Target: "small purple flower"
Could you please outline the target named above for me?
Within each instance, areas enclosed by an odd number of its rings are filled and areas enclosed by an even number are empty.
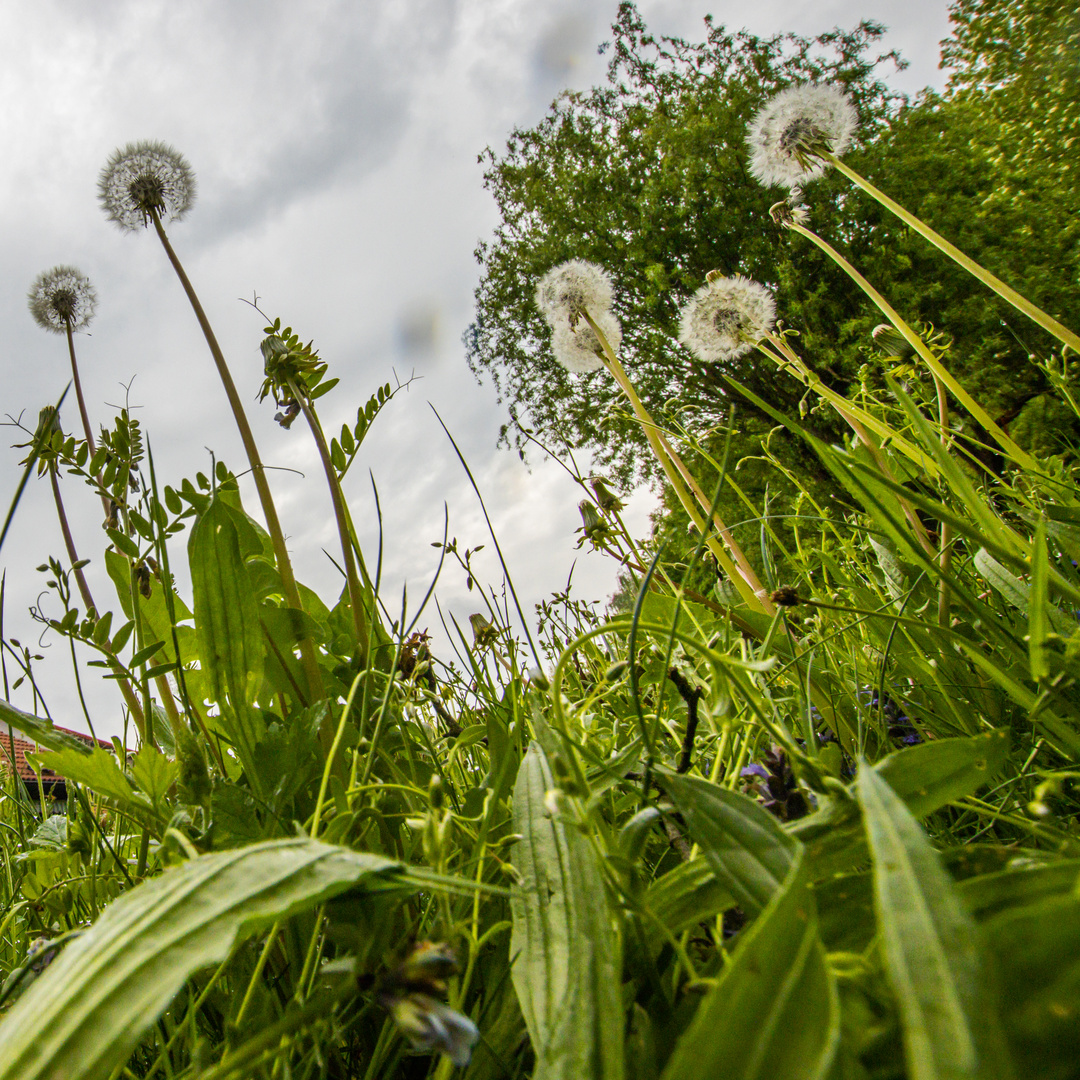
[[[445,1054],[456,1066],[463,1067],[469,1064],[472,1049],[479,1037],[479,1032],[472,1020],[432,997],[421,993],[411,993],[403,996],[385,995],[382,1001],[395,1023],[409,1041],[414,1051],[421,1053],[439,1052]]]
[[[769,772],[761,765],[753,762],[750,766],[744,767],[741,771],[741,776],[747,778],[754,776],[767,780],[769,779]]]

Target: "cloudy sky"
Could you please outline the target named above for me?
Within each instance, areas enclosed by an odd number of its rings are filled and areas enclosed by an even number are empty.
[[[106,222],[96,203],[96,176],[113,148],[135,139],[161,139],[183,151],[199,176],[199,200],[189,217],[169,230],[228,356],[267,463],[301,471],[274,476],[278,505],[301,578],[325,594],[338,588],[331,515],[314,450],[301,424],[283,432],[254,400],[261,378],[261,318],[238,299],[259,294],[262,307],[314,340],[342,384],[322,406],[326,428],[337,429],[381,383],[415,372],[420,378],[381,415],[346,483],[353,513],[371,562],[377,542],[369,469],[382,497],[386,604],[397,611],[403,583],[419,601],[436,566],[444,503],[461,546],[488,543],[476,566],[492,587],[502,580],[477,502],[428,404],[434,405],[461,446],[483,491],[520,594],[529,607],[573,578],[578,597],[602,601],[613,591],[617,569],[608,559],[574,550],[579,492],[558,465],[537,460],[529,470],[494,444],[503,415],[489,386],[478,386],[464,364],[460,335],[470,319],[477,269],[471,252],[498,222],[476,158],[486,146],[500,147],[513,126],[535,124],[560,89],[589,87],[604,77],[596,45],[608,38],[616,0],[184,0],[99,0],[93,5],[66,0],[0,1],[0,230],[0,313],[5,341],[0,414],[33,416],[64,389],[68,371],[64,339],[41,332],[26,312],[25,293],[37,273],[61,262],[77,265],[93,279],[100,298],[98,317],[78,346],[86,394],[95,426],[128,398],[147,431],[163,483],[209,469],[211,451],[239,471],[244,465],[239,442],[199,330],[157,243],[150,235],[123,234]],[[705,13],[733,28],[811,33],[873,17],[891,28],[887,41],[912,62],[893,82],[907,91],[941,83],[937,45],[948,29],[946,0],[719,3],[702,0],[642,0],[640,7],[652,31],[699,39]],[[4,634],[34,644],[40,631],[26,614],[45,584],[35,565],[64,551],[46,482],[31,483],[0,559],[7,576]],[[117,607],[101,569],[100,506],[70,479],[63,488],[100,608]],[[49,635],[37,671],[56,723],[84,729],[64,644]],[[464,574],[448,564],[438,587],[443,609],[464,623],[479,604],[465,590]],[[98,734],[121,731],[118,694],[94,684],[87,697]],[[0,453],[0,501],[7,507],[19,477],[11,429]],[[642,491],[631,502],[631,524],[644,535],[652,496]],[[449,652],[434,607],[422,621]],[[33,707],[26,685],[11,694],[16,705]],[[73,404],[64,408],[69,429],[78,417]]]

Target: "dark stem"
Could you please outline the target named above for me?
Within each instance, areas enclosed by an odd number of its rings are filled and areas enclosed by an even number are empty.
[[[677,668],[673,667],[668,672],[668,676],[687,705],[688,717],[680,759],[677,769],[678,774],[685,773],[690,769],[695,737],[699,721],[698,712],[698,703],[704,692],[699,688],[693,687]]]
[[[222,351],[198,297],[164,230],[158,212],[152,208],[150,214],[157,234],[192,307],[206,340],[231,407],[250,465],[272,542],[286,600],[289,605],[302,610],[302,605],[280,523],[261,459],[243,407]],[[301,656],[312,696],[316,700],[324,696],[322,680],[316,659],[314,646],[309,636],[300,641]]]

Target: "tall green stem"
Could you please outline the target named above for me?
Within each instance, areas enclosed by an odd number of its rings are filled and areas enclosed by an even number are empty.
[[[352,533],[340,485],[321,426],[313,406],[291,377],[287,381],[290,392],[301,408],[317,447],[329,487],[341,544],[342,556],[353,615],[354,627],[363,663],[367,664],[369,657],[369,639],[363,590],[357,572],[353,549]]]
[[[830,152],[822,150],[817,155],[829,162],[861,189],[893,213],[932,244],[1018,310],[1075,352],[1080,353],[1080,337],[1029,301],[966,255],[935,231],[869,182]]]
[[[96,614],[97,609],[81,567],[77,567],[79,560],[59,488],[55,467],[51,464],[48,469],[56,509],[69,560],[75,568],[73,572],[82,598],[88,613],[92,611]],[[106,655],[122,694],[126,704],[135,722],[141,737],[145,737],[146,731],[145,713],[129,680],[120,673],[121,669],[109,642]]]
[[[1038,465],[1032,457],[1018,446],[1010,437],[971,396],[937,359],[919,336],[907,324],[876,289],[837,251],[817,234],[795,222],[787,222],[786,227],[808,239],[829,256],[861,288],[916,352],[933,375],[939,379],[988,433],[992,435],[1006,453],[1024,468],[1037,469]]]
[[[151,210],[150,215],[161,243],[186,294],[205,337],[228,399],[249,461],[274,551],[286,601],[291,607],[303,609],[279,519],[257,446],[225,358],[199,299],[162,226],[158,211]],[[306,636],[300,643],[302,661],[313,699],[324,697],[323,683],[311,639]]]
[[[602,330],[587,311],[582,313],[602,346],[606,366],[629,400],[653,451],[663,469],[672,488],[694,525],[705,538],[710,550],[745,602],[753,609],[772,614],[775,608],[745,556],[726,527],[719,521],[717,528],[731,552],[731,557],[711,533],[710,526],[695,503],[695,498],[708,511],[710,504],[684,465],[667,442],[658,426],[646,410]]]

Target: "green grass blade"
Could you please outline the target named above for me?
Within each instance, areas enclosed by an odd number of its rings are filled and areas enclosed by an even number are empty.
[[[1014,1075],[1005,1047],[987,969],[977,940],[976,931],[934,849],[903,801],[873,769],[861,767],[857,787],[873,861],[875,903],[887,970],[898,1003],[910,1080],[1003,1080]]]
[[[621,997],[618,943],[597,860],[585,836],[550,816],[544,796],[556,786],[543,750],[533,742],[521,765],[514,791],[514,828],[523,837],[514,850],[514,864],[523,879],[512,895],[513,928],[510,947],[513,982],[537,1057],[535,1080],[578,1080],[588,1077],[621,1080],[624,1072],[623,1045],[624,1012]]]
[[[740,942],[731,961],[715,987],[707,994],[668,1062],[661,1080],[815,1080],[828,1074],[839,1040],[839,1008],[836,988],[818,934],[814,899],[809,889],[801,851],[795,851],[787,879]],[[791,855],[786,845],[777,854]]]
[[[105,1080],[129,1055],[141,1037],[193,973],[227,958],[237,941],[277,921],[365,883],[376,886],[399,865],[389,860],[304,839],[272,841],[226,852],[202,856],[146,882],[113,902],[89,932],[70,944],[6,1015],[0,1027],[0,1080]]]

